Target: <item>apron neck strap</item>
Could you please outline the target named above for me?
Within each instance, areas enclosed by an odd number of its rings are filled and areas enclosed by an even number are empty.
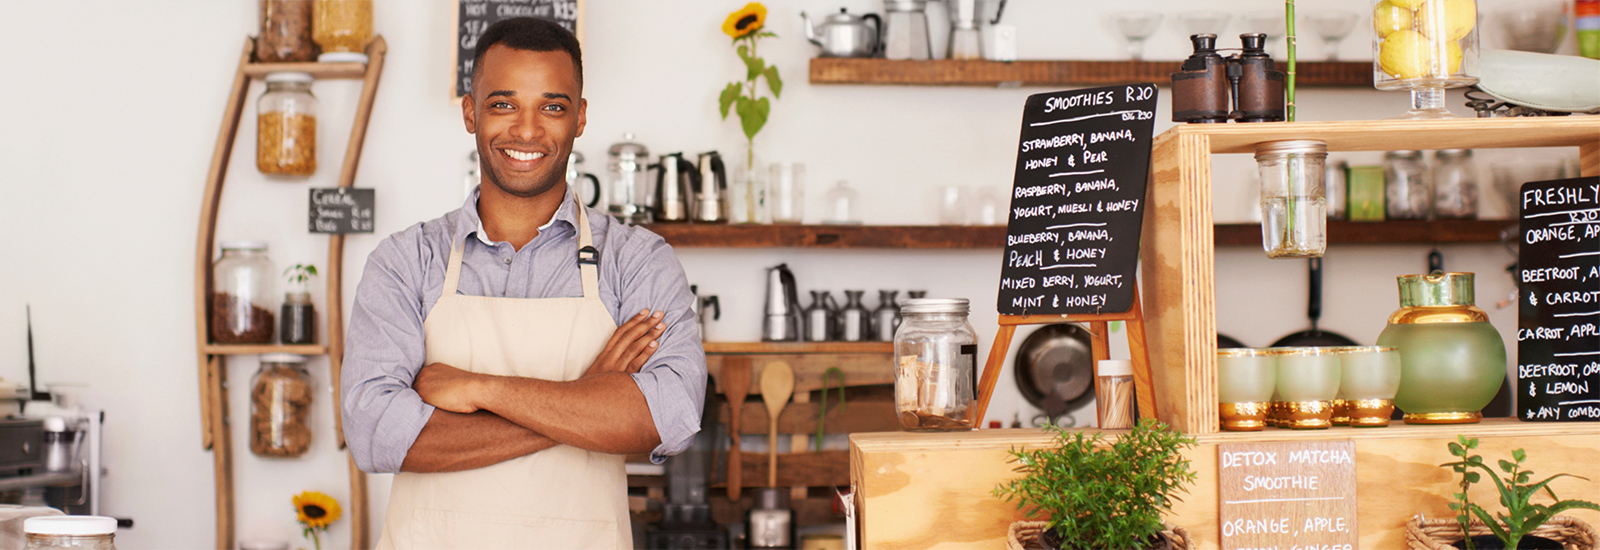
[[[593,247],[589,219],[584,206],[574,200],[578,223],[578,260],[580,268],[584,298],[598,298],[598,268],[600,257],[598,250]],[[464,247],[462,242],[453,243],[447,266],[445,281],[442,290],[442,297],[452,296],[457,293]]]

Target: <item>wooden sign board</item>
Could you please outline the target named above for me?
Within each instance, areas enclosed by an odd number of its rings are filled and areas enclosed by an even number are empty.
[[[1009,212],[998,305],[1001,315],[1097,314],[1127,312],[1132,305],[1157,99],[1155,84],[1131,85],[1038,94],[1028,97],[1024,113]]]
[[[1353,550],[1357,548],[1356,482],[1353,440],[1330,441],[1280,442],[1218,445],[1218,466],[1220,541],[1222,550],[1310,549],[1325,550]]]
[[[1531,421],[1600,421],[1600,177],[1524,183],[1520,188],[1520,239],[1517,275],[1519,298],[1517,364],[1518,417]]]
[[[532,17],[554,21],[581,38],[580,26],[581,0],[457,0],[456,51],[455,55],[453,97],[459,98],[469,93],[476,45],[479,37],[488,27],[501,20],[519,17]]]
[[[374,189],[339,188],[310,188],[308,221],[309,231],[313,233],[343,234],[352,233],[370,233],[374,232],[375,194]]]

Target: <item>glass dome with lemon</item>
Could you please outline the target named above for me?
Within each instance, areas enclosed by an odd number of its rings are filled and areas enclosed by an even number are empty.
[[[1478,13],[1476,0],[1379,0],[1374,3],[1374,84],[1380,90],[1411,90],[1413,108],[1400,118],[1416,119],[1449,118],[1453,116],[1444,107],[1444,89],[1469,86],[1478,83]]]

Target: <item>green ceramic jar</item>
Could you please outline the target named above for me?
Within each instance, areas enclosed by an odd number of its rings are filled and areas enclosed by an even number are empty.
[[[1470,273],[1436,273],[1426,275],[1409,275],[1397,277],[1401,308],[1392,315],[1376,343],[1380,346],[1399,348],[1402,374],[1394,404],[1404,412],[1407,424],[1443,424],[1476,423],[1481,419],[1481,411],[1494,397],[1506,378],[1507,354],[1501,336],[1489,322],[1487,314],[1474,305],[1474,275]]]

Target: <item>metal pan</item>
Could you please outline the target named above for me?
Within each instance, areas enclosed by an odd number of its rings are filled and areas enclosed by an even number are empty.
[[[1310,329],[1292,333],[1273,342],[1272,347],[1322,347],[1359,345],[1353,340],[1337,333],[1320,330],[1318,324],[1321,312],[1322,292],[1322,258],[1312,258],[1308,261],[1309,271],[1308,316],[1310,320]]]
[[[1044,411],[1049,418],[1054,419],[1082,406],[1093,400],[1094,363],[1090,332],[1077,324],[1051,324],[1039,328],[1029,335],[1020,346],[1014,360],[1014,377],[1017,385],[1025,400]]]

